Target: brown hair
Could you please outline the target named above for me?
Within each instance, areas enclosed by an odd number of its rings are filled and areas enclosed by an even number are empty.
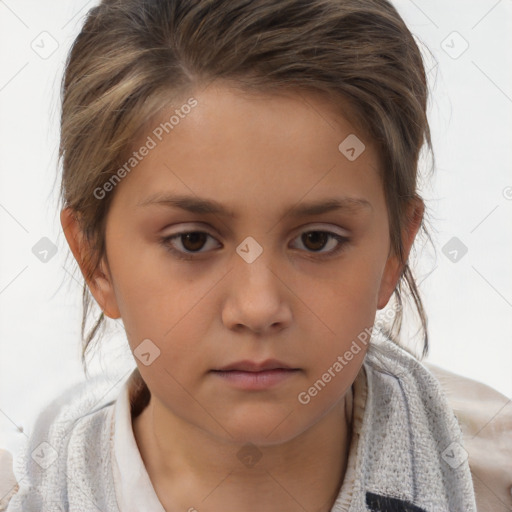
[[[428,352],[427,320],[412,271],[404,258],[401,234],[407,221],[405,208],[417,198],[418,160],[424,143],[434,158],[426,112],[428,88],[422,57],[415,40],[395,8],[385,0],[194,0],[105,0],[89,11],[82,29],[69,52],[62,84],[61,137],[58,162],[62,164],[61,202],[76,212],[83,232],[93,251],[86,267],[90,277],[105,252],[105,218],[115,190],[100,201],[93,192],[114,175],[140,128],[163,107],[218,79],[228,81],[246,92],[315,91],[329,98],[335,110],[350,114],[346,116],[366,137],[377,145],[381,162],[381,175],[390,222],[391,249],[405,265],[394,293],[399,307],[391,328],[381,330],[397,344],[402,325],[402,290],[407,285],[420,318],[423,332],[423,358]],[[87,333],[86,325],[94,299],[83,283],[82,363],[92,341],[101,337],[105,319],[102,312]],[[430,240],[424,217],[420,226]]]

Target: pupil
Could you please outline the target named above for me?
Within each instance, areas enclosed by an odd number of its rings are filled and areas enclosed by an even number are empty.
[[[327,233],[319,232],[310,232],[303,235],[303,241],[306,246],[308,246],[308,243],[312,241],[314,246],[320,239],[320,246],[322,247],[312,247],[314,248],[308,247],[314,250],[318,250],[322,249],[325,244],[327,235]],[[304,236],[305,238],[307,240],[304,240]]]
[[[195,233],[190,233],[183,235],[185,241],[182,240],[183,245],[187,250],[194,251],[200,249],[204,243],[204,233],[194,232]],[[192,241],[192,247],[187,243]],[[199,238],[199,246],[197,246],[198,240]]]

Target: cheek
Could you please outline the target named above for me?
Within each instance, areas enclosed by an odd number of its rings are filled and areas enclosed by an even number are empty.
[[[353,362],[349,363],[351,367],[361,363],[370,337],[377,309],[377,298],[380,282],[381,269],[372,257],[363,256],[353,261],[346,261],[333,271],[330,280],[322,282],[322,286],[316,285],[304,289],[301,295],[307,298],[304,302],[308,307],[301,310],[302,328],[309,333],[309,338],[315,340],[316,371],[323,372],[333,364],[338,355],[343,355],[347,350],[352,352],[348,356]],[[344,374],[349,372],[345,369]]]
[[[178,265],[157,242],[150,244],[126,236],[116,241],[109,252],[109,259],[114,277],[114,291],[123,322],[128,332],[136,332],[137,336],[161,338],[173,325],[191,309],[200,296],[205,294],[204,286],[195,281],[190,281]]]
[[[208,334],[211,324],[212,311],[215,311],[211,295],[212,282],[197,281],[192,285],[188,285],[179,278],[170,274],[155,280],[152,276],[144,280],[137,276],[128,277],[121,290],[122,302],[120,309],[131,350],[135,351],[142,341],[148,339],[156,346],[155,350],[158,354],[158,359],[149,367],[142,370],[148,373],[159,375],[164,381],[170,379],[166,369],[178,378],[190,379],[189,371],[192,366],[200,373],[207,362],[204,358],[211,338]]]
[[[383,268],[383,264],[371,254],[366,254],[361,251],[354,251],[349,258],[340,260],[339,264],[332,265],[328,278],[318,282],[307,282],[302,295],[307,298],[306,303],[314,305],[322,318],[334,325],[341,324],[355,324],[366,321],[376,313],[377,297]]]

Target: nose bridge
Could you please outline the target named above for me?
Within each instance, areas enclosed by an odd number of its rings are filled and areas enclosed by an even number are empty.
[[[272,259],[272,250],[268,244],[269,237],[260,236],[258,241],[254,236],[248,236],[236,247],[235,270],[237,278],[248,287],[262,287],[261,293],[269,287],[273,288],[272,282],[275,278]]]

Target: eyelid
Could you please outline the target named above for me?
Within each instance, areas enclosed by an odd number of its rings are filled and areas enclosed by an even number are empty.
[[[300,233],[312,231],[318,231],[331,232],[343,237],[349,237],[351,233],[347,230],[336,226],[328,225],[320,223],[308,223],[298,227],[296,230],[297,233]]]
[[[307,223],[297,227],[294,231],[294,237],[301,233],[311,231],[324,231],[333,232],[340,236],[348,238],[351,234],[349,230],[335,226],[318,223]],[[194,232],[203,232],[213,237],[222,236],[219,232],[213,228],[209,224],[197,223],[192,223],[191,227],[186,226],[179,231],[170,233],[164,236],[168,238],[172,236]],[[212,234],[211,231],[213,231],[217,234]]]

